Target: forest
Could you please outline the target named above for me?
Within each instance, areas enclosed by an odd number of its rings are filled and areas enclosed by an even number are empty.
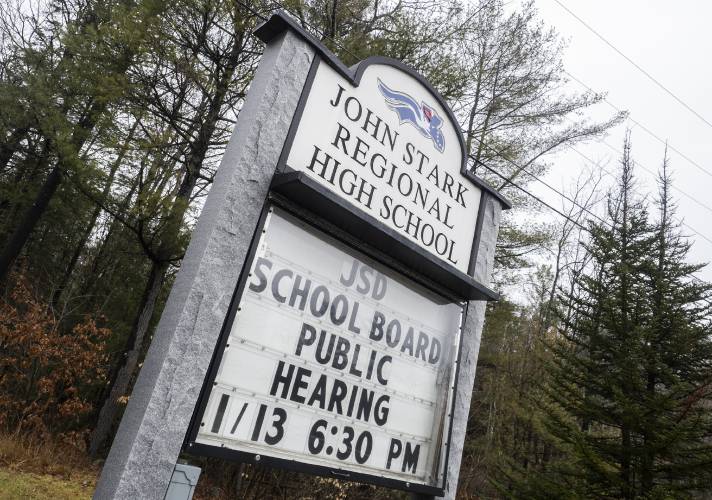
[[[349,66],[373,54],[397,58],[422,73],[450,104],[462,128],[469,168],[513,202],[500,227],[492,285],[503,297],[487,307],[457,498],[636,498],[655,499],[710,498],[712,489],[712,286],[695,275],[706,264],[689,262],[691,244],[676,212],[671,164],[661,147],[656,193],[641,192],[636,177],[634,138],[629,132],[616,165],[586,168],[553,212],[526,188],[550,168],[549,154],[601,136],[627,117],[619,111],[600,121],[588,118],[587,110],[606,96],[589,91],[571,93],[562,59],[567,44],[539,19],[533,0],[514,7],[504,0],[93,0],[5,0],[0,3],[0,485],[6,471],[59,474],[84,483],[87,497],[107,454],[194,227],[264,49],[252,31],[278,9],[291,16]],[[407,497],[395,491],[245,464],[190,457],[203,471],[195,498],[284,498],[379,499]],[[603,189],[605,176],[615,189]]]

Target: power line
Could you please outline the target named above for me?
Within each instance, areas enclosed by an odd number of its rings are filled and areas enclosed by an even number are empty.
[[[478,162],[483,166],[509,183],[516,186],[519,189],[542,204],[583,229],[585,228],[562,212],[547,203],[524,188],[483,163]],[[555,192],[594,217],[604,224],[608,224],[607,222],[563,193],[557,190],[541,179],[532,174],[523,167],[519,166],[512,162],[516,167],[525,172]],[[330,36],[330,38],[335,44],[355,57],[357,57],[352,53],[336,39]],[[322,37],[326,36],[316,28],[305,21],[302,21],[313,30]],[[490,147],[477,139],[486,149]],[[504,158],[500,151],[495,153]],[[284,10],[293,15],[286,7]]]
[[[478,139],[478,142],[498,155],[548,188],[595,218],[602,223],[611,225],[599,216],[580,204],[535,175],[504,156],[501,152],[494,150],[489,146]],[[327,36],[316,27],[305,20],[300,19],[305,25],[311,29],[322,38],[328,37],[338,46],[353,57],[359,58],[332,36]],[[520,186],[516,186],[541,203],[565,217],[565,214],[552,207],[531,193],[525,190]],[[685,196],[712,212],[712,208],[706,205],[678,188],[672,187]],[[695,162],[674,148],[670,147],[672,149],[712,177],[712,173],[706,170]],[[683,222],[680,223],[699,236],[711,243],[711,239],[695,230],[691,227]],[[238,2],[254,14],[264,20],[267,18],[257,12],[252,8],[238,0]],[[590,87],[569,73],[565,71],[569,76],[591,91],[594,92]],[[665,142],[642,125],[634,121],[638,125],[662,142]],[[281,4],[281,8],[294,17],[299,18],[292,12]],[[494,171],[483,163],[479,162],[486,168],[501,176],[498,172]],[[622,111],[607,100],[605,101],[619,111]],[[513,183],[509,178],[502,177],[506,182]],[[599,166],[603,170],[609,175],[616,177],[612,174]],[[653,173],[642,165],[641,165],[648,172]],[[612,148],[608,143],[605,144]]]
[[[477,162],[482,166],[520,190],[541,204],[565,218],[580,228],[586,230],[586,228],[576,221],[521,186],[490,167],[482,162]],[[556,192],[592,215],[605,224],[607,222],[578,204],[576,202],[546,183],[527,171],[522,167],[518,167]],[[339,47],[354,57],[358,57],[351,52],[342,44],[338,40],[331,36],[328,37]],[[302,19],[303,23],[315,31],[321,38],[326,37],[318,29],[306,21]],[[255,14],[261,17],[258,13],[238,0],[239,3],[247,8]],[[288,13],[294,16],[293,12],[281,6]],[[490,147],[483,143],[483,147]]]
[[[613,228],[612,224],[570,198],[562,192],[558,190],[521,166],[512,160],[506,157],[500,152],[476,138],[481,145],[507,161],[514,166],[562,197],[566,199],[582,210],[609,227]],[[523,192],[545,206],[576,225],[580,228],[590,233],[590,230],[575,221],[565,214],[542,200],[507,177],[478,160],[478,164],[482,165],[488,170]],[[591,159],[570,145],[569,148],[573,150],[595,166],[599,168],[611,177],[616,178],[614,174],[596,163]],[[677,221],[683,226],[712,244],[712,239],[697,231],[683,221]],[[701,279],[693,275],[690,275],[693,280],[705,283]]]
[[[577,203],[566,195],[527,170],[506,157],[500,152],[494,150],[495,154],[501,157],[545,186],[563,198],[566,199],[602,223],[612,227],[612,225],[593,212]],[[584,228],[580,224],[569,217],[562,212],[550,205],[521,186],[515,184],[508,178],[481,162],[478,162],[484,167],[511,184],[512,184],[523,192],[537,201],[578,226]],[[333,42],[343,50],[358,59],[358,57],[350,51],[338,40],[332,36],[328,36]],[[711,239],[695,230],[683,222],[679,222],[693,232],[712,244],[712,239]],[[314,26],[302,19],[302,22],[316,32],[321,38],[328,37]],[[491,150],[492,148],[478,139],[477,139],[483,146]],[[297,17],[288,9],[281,7],[292,16]],[[712,174],[697,164],[697,166],[712,176]],[[614,175],[602,168],[609,175]],[[586,86],[591,91],[590,87]]]
[[[565,194],[530,172],[523,167],[518,165],[511,160],[507,158],[500,152],[495,150],[494,153],[503,158],[557,194],[580,208],[604,224],[610,224],[599,216],[576,202]],[[320,36],[329,38],[338,46],[353,57],[359,58],[332,36],[327,36],[313,25],[302,19],[301,21]],[[680,192],[685,196],[712,212],[712,208],[697,200],[680,189],[673,186],[673,188]],[[699,236],[711,243],[712,239],[702,234],[683,222],[680,223]],[[677,150],[671,147],[676,152],[687,159],[711,177],[712,173],[706,170],[695,162],[684,155]],[[561,215],[565,215],[547,204],[527,191],[525,191],[528,195],[537,199],[540,203],[544,204]],[[591,88],[568,72],[565,72],[572,78],[593,92]],[[248,6],[240,3],[256,15],[264,19],[265,18]],[[282,6],[285,11],[291,15],[298,18],[294,13]],[[478,140],[483,146],[491,150],[491,147]],[[643,128],[663,142],[660,138],[639,124]],[[489,167],[480,162],[486,169],[491,170]],[[647,172],[653,173],[649,170],[641,165]],[[511,183],[507,177],[502,178]],[[606,171],[606,173],[614,177],[610,172]],[[614,106],[619,112],[621,110]],[[613,106],[611,103],[606,100],[609,104]],[[523,190],[519,185],[518,187]]]
[[[504,180],[524,193],[578,227],[582,230],[590,234],[591,234],[591,230],[583,226],[577,221],[555,208],[504,175],[480,161],[477,161],[477,163]],[[585,211],[600,220],[605,224],[612,228],[614,227],[610,222],[603,220],[599,217],[579,205]],[[690,274],[689,277],[694,281],[704,285],[708,285],[705,281],[694,275]],[[701,299],[709,305],[712,306],[712,301],[705,299]],[[610,175],[613,175],[604,169],[603,170]],[[540,180],[537,177],[530,174],[538,180]],[[706,239],[708,239],[703,235],[699,235]],[[688,225],[687,228],[692,229]],[[556,193],[556,190],[552,188]]]
[[[601,222],[607,223],[597,215],[580,205],[563,193],[559,191],[521,166],[518,165],[507,158],[500,151],[493,151],[499,156],[510,162],[516,167],[532,177],[545,186],[585,211]],[[712,177],[712,173],[670,145],[671,149],[679,154],[708,175]],[[712,208],[701,202],[685,192],[673,186],[680,193],[708,210],[712,213]],[[334,43],[353,57],[358,57],[350,51],[338,40],[332,36],[328,36]],[[302,22],[317,33],[321,38],[328,37],[313,25],[302,19]],[[568,72],[564,70],[566,74],[589,90],[595,93],[592,88]],[[633,120],[631,120],[666,145],[667,143],[641,124]],[[710,239],[683,223],[686,227],[706,240],[712,242]],[[622,110],[611,103],[606,98],[606,102],[620,112]],[[294,13],[282,6],[282,8],[292,16],[297,17]],[[261,15],[249,7],[245,6],[256,15]],[[478,140],[486,148],[491,149],[489,146]],[[641,165],[642,168],[650,173],[651,171]],[[609,171],[605,173],[612,175]],[[503,178],[507,181],[510,179]],[[542,203],[544,201],[538,200]]]
[[[520,171],[525,173],[552,191],[573,204],[596,219],[600,222],[609,226],[614,227],[610,223],[591,211],[586,207],[581,205],[571,198],[522,166],[505,156],[502,151],[499,151],[480,140],[475,138],[482,146],[511,164]],[[610,176],[616,178],[615,174],[601,166],[572,146],[567,146],[571,149]],[[712,239],[698,231],[683,221],[677,221],[683,226],[710,243],[712,243]],[[509,178],[497,173],[502,178],[508,183],[513,183]],[[605,144],[617,153],[620,152],[606,142]],[[478,162],[491,171],[493,170],[481,162]],[[648,168],[643,167],[647,172],[652,173]],[[711,211],[712,209],[703,204],[702,205]]]
[[[680,98],[662,84],[643,68],[616,47],[587,23],[568,8],[559,0],[553,0],[607,45],[631,64],[649,79],[689,111],[711,128],[712,128],[712,123],[710,122],[697,112]]]
[[[236,0],[238,4],[245,8],[246,9],[261,20],[263,21],[267,21],[268,19],[267,17],[258,12],[253,8],[250,6],[239,0]],[[270,9],[270,12],[272,12],[277,9]]]
[[[685,191],[679,188],[672,184],[672,188],[683,196],[687,198],[706,210],[712,213],[712,208],[708,205],[689,194]],[[644,170],[650,174],[654,176],[658,174],[640,162],[636,161],[637,164]],[[620,155],[620,151],[605,140],[598,141],[603,144],[616,153]],[[579,152],[574,149],[574,151]]]
[[[505,156],[502,151],[499,151],[485,143],[479,139],[475,138],[481,146],[489,150],[511,164],[520,171],[525,173],[549,189],[568,201],[593,217],[603,224],[606,224],[612,227],[610,223],[591,211],[586,207],[580,204],[561,191],[555,188],[545,181],[522,166]],[[505,180],[505,184],[513,184],[513,182],[510,178],[496,172],[498,176],[499,176]],[[486,168],[491,171],[493,170],[481,162],[477,162]]]
[[[525,167],[518,164],[504,155],[502,151],[499,151],[476,138],[477,141],[484,147],[511,164],[520,171],[525,173],[535,180],[563,198],[570,202],[600,222],[609,226],[613,227],[610,223],[580,204],[539,177],[526,169]],[[572,146],[567,146],[571,149],[610,176],[616,178],[615,174],[604,168],[576,149]],[[678,221],[680,224],[708,242],[712,244],[712,239],[695,229],[683,221]],[[513,183],[509,178],[497,173],[501,177],[508,183]],[[604,143],[618,153],[620,152],[607,143]],[[712,209],[703,204],[702,205],[712,212]],[[643,167],[647,172],[652,173],[648,168]],[[485,166],[489,171],[493,169]],[[483,166],[485,164],[480,162]]]
[[[676,153],[710,177],[712,177],[712,172],[708,170],[691,158],[682,152],[653,132],[647,127],[638,121],[630,117],[627,119],[642,129],[651,136],[663,144]],[[599,94],[588,85],[566,70],[563,70],[568,76],[588,90],[596,94]],[[615,110],[619,112],[625,112],[622,109],[604,97],[604,101]]]
[[[613,173],[601,166],[572,146],[569,146],[569,148],[578,154],[589,162],[593,165],[599,168],[608,175],[614,178],[617,178]],[[710,243],[712,243],[712,239],[701,233],[683,221],[681,220],[677,222]],[[619,153],[619,151],[615,149],[611,146],[606,143],[608,146],[616,152]],[[651,172],[647,168],[646,171]]]
[[[515,182],[510,180],[505,176],[496,170],[490,167],[483,162],[478,160],[476,164],[480,165],[501,178],[508,181],[509,184],[518,189],[542,205],[548,208],[577,226],[583,230],[588,231],[585,227],[578,222],[546,202],[523,187]]]
[[[687,160],[708,175],[712,177],[712,173],[672,146],[639,122],[629,117],[628,119],[640,127],[667,147],[676,152],[682,157]],[[673,189],[711,213],[712,213],[712,207],[699,200],[676,186],[672,185]],[[593,165],[598,167],[610,176],[615,178],[615,175],[598,164],[572,146],[567,146],[588,161]],[[591,87],[567,71],[563,70],[566,74],[589,91],[596,93]],[[709,238],[682,221],[678,221],[684,226],[707,241],[712,243],[712,239]],[[621,153],[619,150],[603,139],[599,141],[617,154]],[[650,174],[655,176],[657,174],[640,162],[636,162],[641,168]],[[623,110],[604,97],[604,101],[617,111],[622,112]]]

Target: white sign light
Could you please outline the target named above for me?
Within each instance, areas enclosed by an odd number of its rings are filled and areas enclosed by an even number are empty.
[[[197,443],[431,486],[441,485],[445,452],[462,307],[440,297],[283,212],[275,207],[268,217],[232,325],[196,439]]]
[[[434,255],[463,272],[467,273],[471,255],[481,190],[460,173],[463,160],[459,132],[428,88],[412,76],[395,67],[384,64],[368,64],[357,88],[324,62],[319,62],[287,160],[287,165],[294,170],[305,172],[319,183]]]

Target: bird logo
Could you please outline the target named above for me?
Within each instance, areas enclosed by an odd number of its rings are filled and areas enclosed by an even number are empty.
[[[419,103],[412,97],[406,93],[393,90],[383,83],[382,79],[378,79],[378,87],[385,100],[387,106],[397,114],[399,119],[400,124],[409,123],[419,131],[422,135],[431,139],[436,149],[442,153],[445,147],[445,140],[441,129],[444,122],[442,118],[436,110],[423,101]]]

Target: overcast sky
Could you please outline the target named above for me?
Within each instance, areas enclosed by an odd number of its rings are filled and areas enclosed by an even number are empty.
[[[565,54],[565,67],[574,76],[598,92],[607,92],[607,99],[616,106],[629,111],[631,120],[635,120],[705,169],[707,174],[676,152],[669,150],[675,187],[709,207],[704,208],[677,191],[673,192],[679,203],[678,215],[690,226],[684,228],[694,241],[691,260],[701,262],[712,261],[712,240],[712,225],[712,128],[669,95],[606,44],[554,0],[536,0],[541,19],[549,26],[553,26],[569,44]],[[711,62],[712,36],[712,1],[688,0],[673,2],[657,0],[599,0],[595,2],[583,0],[559,0],[570,10],[708,121],[712,124],[712,66]],[[638,165],[639,193],[652,193],[655,189],[654,176],[644,170],[658,171],[663,157],[664,145],[636,124],[628,121],[610,131],[604,141],[620,152],[626,127],[632,130],[633,156]],[[555,164],[545,179],[555,187],[565,189],[589,163],[574,151],[566,149],[548,159]],[[576,147],[580,152],[615,171],[620,155],[604,143],[589,142]],[[532,190],[557,207],[561,207],[561,198],[540,184],[532,183]],[[615,112],[608,104],[602,103],[591,110],[591,115],[601,117]],[[712,265],[699,274],[704,279],[712,282]]]

